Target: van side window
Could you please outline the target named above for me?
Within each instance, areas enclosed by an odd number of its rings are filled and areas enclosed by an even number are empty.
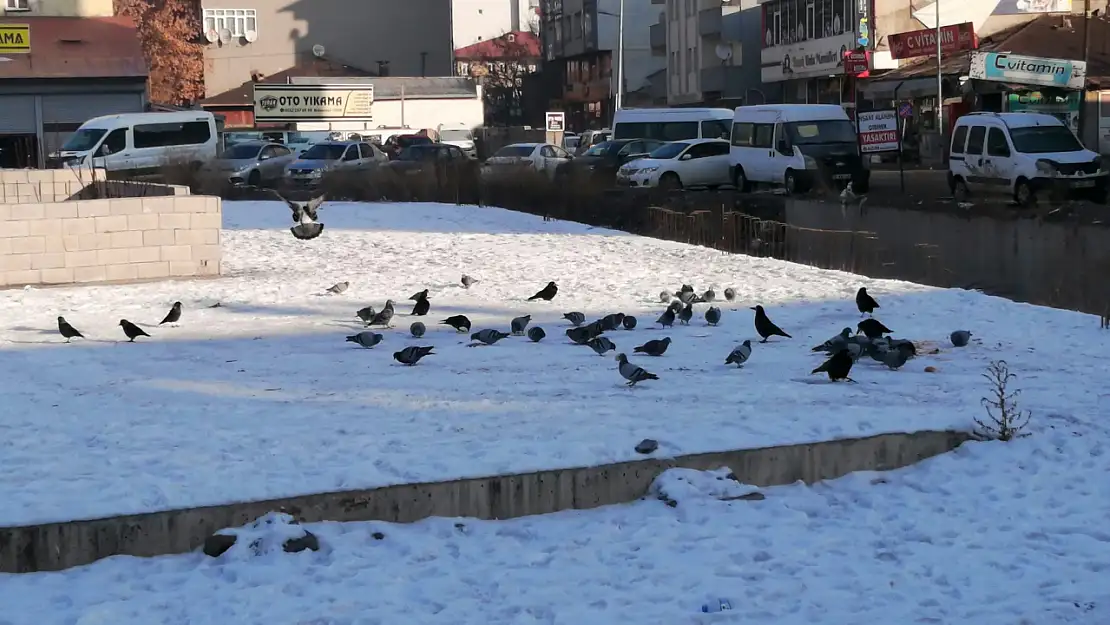
[[[672,141],[694,139],[699,137],[699,121],[684,121],[682,122],[622,122],[616,125],[613,139],[655,139],[668,142]],[[722,123],[727,125],[727,121]]]
[[[1007,157],[1011,155],[1010,149],[1006,137],[1002,130],[993,127],[989,129],[987,140],[987,154],[990,156],[1003,157]]]
[[[964,152],[968,131],[968,126],[958,126],[954,132],[953,135],[951,147],[951,153],[956,154],[963,154]]]
[[[126,128],[118,128],[110,133],[103,142],[103,146],[107,148],[107,154],[115,154],[121,152],[126,149]]]
[[[733,125],[731,140],[732,145],[740,147],[750,147],[752,142],[754,127],[753,123],[737,123]]]
[[[730,134],[730,129],[729,122],[725,120],[706,120],[701,122],[701,134],[702,138],[728,139]]]
[[[211,137],[210,127],[207,121],[195,121],[194,122],[142,124],[135,125],[133,129],[135,148],[144,148],[203,144],[209,141]]]
[[[754,129],[752,147],[772,149],[774,145],[774,124],[755,124]]]
[[[976,155],[982,155],[983,151],[985,135],[986,135],[986,127],[982,126],[973,126],[970,131],[967,147],[967,154]]]

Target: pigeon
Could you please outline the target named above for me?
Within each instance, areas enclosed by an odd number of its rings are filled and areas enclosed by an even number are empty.
[[[781,336],[787,338],[793,338],[772,322],[761,305],[758,305],[751,309],[755,311],[755,327],[758,333],[762,338],[761,343],[766,343],[771,336]]]
[[[690,302],[677,313],[678,320],[683,324],[688,325],[693,315],[693,304],[694,303]]]
[[[454,328],[458,332],[468,332],[471,328],[471,322],[465,315],[454,315],[443,320],[439,323],[448,325]]]
[[[427,315],[430,309],[430,301],[425,298],[416,301],[410,314],[410,316],[423,316]]]
[[[734,301],[736,296],[736,291],[731,287],[729,287],[724,290],[724,295],[726,300],[730,302]]]
[[[891,348],[889,342],[885,339],[880,338],[870,342],[865,345],[861,345],[862,351],[866,353],[871,359],[881,363],[885,361],[886,354]]]
[[[393,300],[388,300],[382,310],[375,315],[367,325],[380,325],[390,327],[390,323],[394,314]]]
[[[648,372],[640,367],[629,362],[625,354],[621,353],[615,357],[619,364],[618,369],[621,376],[628,381],[627,386],[632,387],[637,383],[648,380],[659,380],[658,376]]]
[[[950,338],[951,342],[954,347],[964,347],[969,343],[972,333],[965,330],[958,330],[951,333]],[[59,319],[61,323],[61,318],[59,318]]]
[[[318,237],[324,229],[324,224],[317,223],[318,215],[318,209],[326,199],[326,195],[321,195],[306,202],[292,201],[285,198],[276,191],[271,189],[265,189],[268,193],[286,204],[292,210],[292,220],[296,225],[290,228],[295,238],[302,240],[309,240]]]
[[[849,376],[850,371],[854,362],[847,348],[839,351],[810,373],[815,374],[823,372],[827,374],[830,380],[834,382],[841,380],[853,381]]]
[[[709,288],[702,294],[701,299],[702,302],[714,302],[716,295],[715,291],[711,288]]]
[[[425,333],[426,329],[425,325],[421,322],[415,322],[410,325],[410,333],[413,337],[418,338],[422,337]]]
[[[590,339],[599,336],[605,332],[605,328],[601,320],[596,320],[582,327],[588,332]]]
[[[179,301],[173,303],[172,307],[165,317],[158,325],[168,324],[175,324],[180,320],[182,311],[182,303]]]
[[[563,318],[570,322],[575,327],[579,326],[585,321],[585,317],[583,313],[579,312],[570,312],[564,314]]]
[[[531,315],[526,315],[524,316],[518,317],[511,320],[510,328],[513,335],[523,335],[531,320]]]
[[[635,353],[643,353],[647,355],[655,357],[662,356],[667,350],[671,342],[670,336],[663,339],[651,340],[644,344],[633,349]]]
[[[869,338],[873,340],[882,337],[882,335],[891,333],[892,331],[877,320],[873,318],[869,318],[862,321],[857,324],[857,334],[862,333]]]
[[[573,342],[579,345],[585,345],[592,339],[596,337],[596,335],[592,334],[589,327],[576,327],[567,329],[565,332],[568,338]]]
[[[361,319],[364,323],[369,324],[371,320],[375,317],[376,313],[375,309],[371,305],[363,308],[356,311],[356,316]]]
[[[415,365],[422,358],[433,353],[434,346],[409,346],[393,354],[393,358],[400,363],[409,366]]]
[[[721,311],[719,307],[711,306],[705,311],[705,318],[707,323],[712,326],[716,326],[721,320]]]
[[[636,327],[637,323],[637,319],[633,316],[625,316],[622,322],[623,327],[627,330],[632,330]]]
[[[678,294],[679,301],[684,304],[688,304],[698,301],[698,296],[692,291],[685,291]]]
[[[658,318],[656,323],[660,324],[664,328],[673,326],[675,319],[675,311],[671,308],[669,308]]]
[[[365,331],[346,337],[346,341],[356,343],[365,348],[370,348],[381,342],[384,338],[382,334],[368,331]]]
[[[909,350],[911,357],[915,357],[917,354],[916,346],[912,341],[905,339],[896,339],[891,337],[887,337],[888,348],[893,350],[898,349],[905,348]]]
[[[675,300],[670,304],[669,309],[676,314],[682,310],[684,306],[684,302],[679,300]]]
[[[678,293],[693,293],[694,289],[691,285],[683,284],[678,291]]]
[[[607,315],[600,320],[602,328],[606,331],[610,331],[618,329],[622,325],[625,315],[622,313],[615,313]]]
[[[344,281],[335,284],[332,286],[326,289],[326,291],[332,294],[340,294],[346,291],[349,287],[349,282]]]
[[[428,298],[429,289],[425,289],[421,291],[416,293],[415,293],[407,299],[414,301],[419,302],[423,300],[427,300]]]
[[[558,288],[555,282],[551,281],[546,286],[531,297],[528,298],[528,302],[533,300],[542,299],[546,301],[551,301],[556,295],[558,291]]]
[[[847,343],[845,347],[848,351],[853,361],[853,362],[858,361],[866,348],[863,343]],[[836,350],[829,353],[830,355],[840,350]]]
[[[80,332],[67,322],[63,316],[58,316],[57,320],[59,333],[65,338],[68,344],[72,338],[85,338],[81,332]]]
[[[528,338],[534,342],[538,342],[545,338],[546,334],[541,327],[536,326],[528,329],[527,334]]]
[[[492,329],[484,329],[472,334],[470,338],[473,341],[478,341],[475,344],[493,345],[500,340],[509,336],[511,334]]]
[[[735,364],[740,368],[749,359],[752,352],[752,348],[750,340],[745,340],[743,343],[735,347],[729,354],[726,359],[725,364]]]
[[[661,303],[668,303],[674,298],[671,292],[666,290],[660,291],[659,298]]]
[[[607,338],[603,336],[599,336],[594,338],[587,342],[587,346],[588,346],[599,355],[603,355],[608,351],[617,349],[616,348],[615,344]]]
[[[858,309],[861,313],[861,315],[865,314],[869,315],[873,313],[875,309],[880,307],[876,300],[869,295],[865,287],[861,287],[858,291],[855,298],[856,304]]]
[[[125,319],[121,319],[118,325],[123,328],[123,331],[128,338],[130,342],[134,342],[136,338],[143,336],[150,337],[150,335],[133,323]]]
[[[845,347],[848,343],[851,337],[852,332],[850,328],[846,327],[837,335],[830,338],[820,345],[813,347],[810,351],[817,352],[824,352],[830,354],[834,353]]]
[[[472,285],[477,283],[480,281],[473,278],[468,275],[463,274],[460,281],[462,285],[465,289],[469,289]]]
[[[886,366],[892,370],[896,370],[903,366],[913,355],[911,349],[908,345],[903,343],[891,349],[886,350],[882,361]]]

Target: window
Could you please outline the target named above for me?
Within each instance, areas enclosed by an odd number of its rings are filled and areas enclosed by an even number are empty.
[[[290,149],[284,146],[272,146],[271,148],[273,151],[275,157],[287,156],[293,152]]]
[[[649,154],[649,158],[666,160],[678,157],[690,144],[682,142],[674,142],[664,144],[653,151]]]
[[[6,0],[5,7],[6,11],[30,11],[29,0]]]
[[[707,138],[728,139],[730,135],[730,123],[726,120],[707,120],[701,122],[701,134],[702,138]]]
[[[695,121],[687,122],[627,122],[617,124],[614,133],[614,139],[627,139],[632,138],[653,139],[667,142],[698,138],[699,128],[699,122]]]
[[[342,157],[342,161],[352,161],[359,160],[360,157],[359,152],[357,145],[350,145]]]
[[[729,144],[720,142],[705,143],[707,153],[706,156],[718,156],[727,155],[730,153]]]
[[[372,159],[376,158],[377,152],[375,148],[368,143],[360,143],[359,147],[362,159]]]
[[[752,145],[754,126],[752,123],[737,123],[732,126],[731,144],[739,147],[748,147]]]
[[[1074,134],[1066,126],[1041,126],[1017,128],[1011,129],[1011,137],[1016,151],[1029,154],[1060,152],[1071,152],[1080,151],[1084,149]]]
[[[951,148],[951,152],[954,154],[963,154],[968,133],[968,126],[958,126],[955,130],[953,136]]]
[[[540,151],[540,156],[547,158],[555,158],[555,153],[551,146],[543,146]]]
[[[763,47],[789,45],[800,42],[834,36],[853,31],[855,27],[853,20],[855,13],[853,0],[770,0],[760,5],[763,12]]]
[[[706,157],[710,155],[708,144],[694,144],[686,153],[690,159],[697,159]]]
[[[987,142],[987,154],[991,156],[1006,157],[1010,156],[1010,149],[1005,135],[1003,131],[997,128],[990,128],[988,133]]]
[[[552,150],[557,158],[570,158],[570,154],[565,150],[557,146],[553,146]]]
[[[248,31],[258,32],[256,9],[204,9],[204,29],[206,33],[212,30],[220,31],[226,29],[231,33],[232,37],[244,37]]]
[[[212,137],[209,123],[205,121],[195,121],[180,123],[160,123],[135,125],[133,129],[134,148],[170,147],[184,145],[196,145],[208,142]]]
[[[967,146],[967,154],[982,155],[983,151],[986,128],[982,126],[976,126],[971,128]]]
[[[102,149],[107,148],[107,154],[113,154],[121,152],[126,148],[126,128],[119,128],[111,132],[104,141]]]
[[[754,129],[752,147],[771,149],[774,145],[774,124],[754,124]]]
[[[784,124],[784,130],[791,143],[795,145],[810,145],[844,143],[857,143],[857,138],[854,125],[850,122],[845,120],[828,120],[824,121],[800,122],[791,122]]]

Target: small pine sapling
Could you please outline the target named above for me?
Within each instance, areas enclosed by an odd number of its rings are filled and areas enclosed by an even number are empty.
[[[981,398],[981,402],[987,413],[987,419],[974,418],[977,427],[974,434],[979,440],[997,440],[1006,441],[1030,435],[1025,430],[1031,419],[1031,413],[1020,409],[1017,400],[1021,390],[1010,391],[1009,386],[1016,378],[1015,374],[1011,373],[1006,362],[1002,360],[991,362],[983,376],[990,383],[989,396]]]

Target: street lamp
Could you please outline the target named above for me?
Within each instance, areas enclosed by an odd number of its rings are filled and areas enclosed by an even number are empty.
[[[597,13],[600,14],[618,17],[618,35],[617,58],[617,75],[616,80],[617,84],[615,94],[614,110],[621,109],[624,84],[623,81],[623,32],[624,22],[623,18],[624,4],[625,0],[620,0],[619,7],[619,12],[616,14],[609,12],[598,10]]]

